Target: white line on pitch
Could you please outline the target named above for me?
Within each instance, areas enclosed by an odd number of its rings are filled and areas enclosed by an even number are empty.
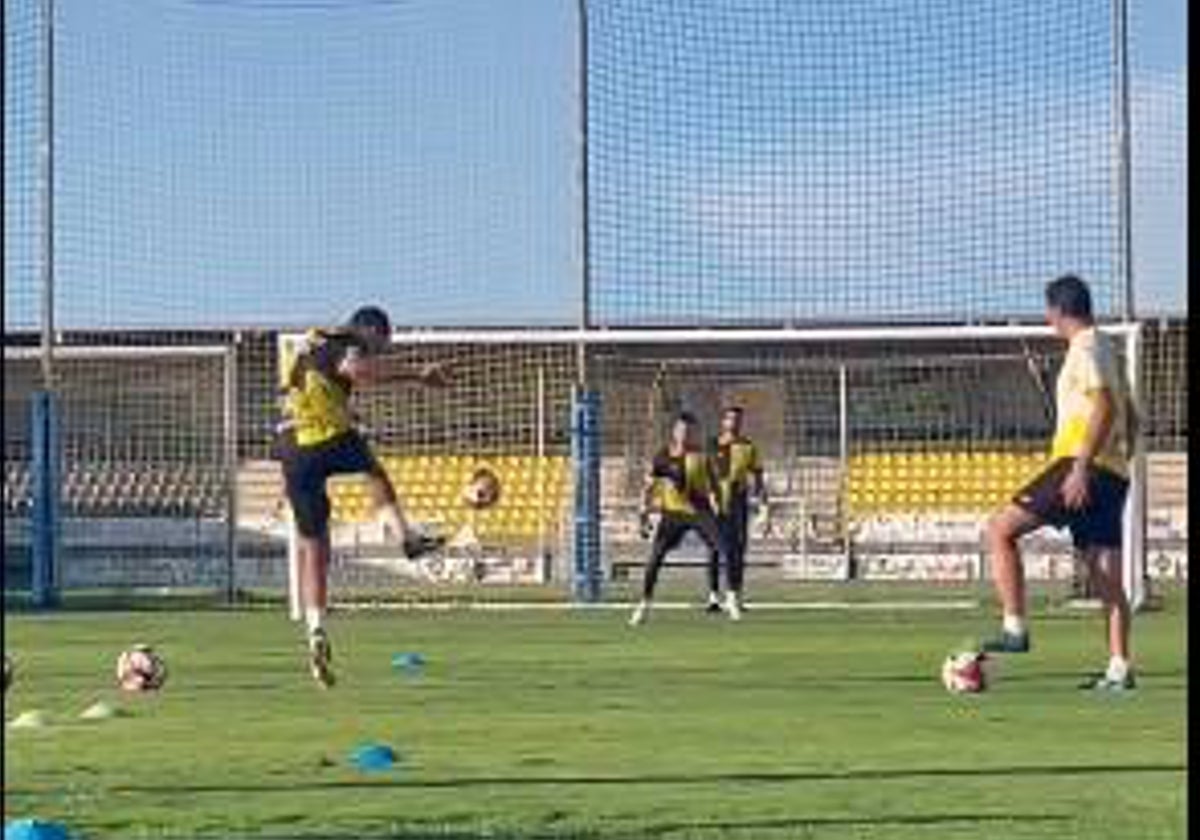
[[[579,604],[567,602],[379,602],[333,602],[334,609],[349,611],[381,610],[388,611],[453,611],[460,610],[483,611],[624,611],[634,607],[634,602]],[[863,603],[847,602],[751,602],[747,604],[751,611],[877,611],[902,610],[966,610],[979,608],[980,602],[973,600],[948,600],[944,601],[898,601]],[[654,610],[698,611],[704,606],[699,603],[671,602],[654,602]]]

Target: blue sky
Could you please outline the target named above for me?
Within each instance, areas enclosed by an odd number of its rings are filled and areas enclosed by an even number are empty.
[[[380,301],[404,324],[573,324],[579,309],[579,225],[575,3],[558,0],[58,0],[57,270],[61,326],[293,326],[336,319],[361,300]],[[889,0],[793,4],[735,0],[677,2],[668,16],[640,0],[594,0],[592,93],[593,313],[609,323],[701,319],[984,316],[1036,309],[1042,279],[1067,268],[1104,281],[1111,275],[1106,66],[1107,2],[1060,4],[1046,17],[1033,0],[981,1],[982,19],[954,0],[939,19],[913,18],[911,3]],[[1136,276],[1142,310],[1184,309],[1185,3],[1181,0],[1133,0]],[[25,97],[5,97],[17,141],[6,159],[6,327],[36,322],[28,62],[9,40],[9,84],[24,84]],[[4,0],[13,39],[32,0]]]

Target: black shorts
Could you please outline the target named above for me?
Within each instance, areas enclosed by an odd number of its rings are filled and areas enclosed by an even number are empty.
[[[1089,469],[1089,501],[1082,509],[1070,510],[1063,504],[1062,485],[1074,462],[1074,458],[1062,458],[1055,461],[1013,497],[1012,502],[1049,525],[1070,530],[1075,547],[1080,550],[1095,548],[1119,549],[1122,544],[1124,507],[1128,489],[1128,480],[1110,470],[1094,465]]]
[[[694,531],[711,550],[720,551],[720,526],[715,516],[711,511],[703,509],[691,516],[668,512],[663,513],[653,536],[651,554],[661,557],[678,548],[688,533]]]
[[[278,453],[282,463],[287,498],[292,508],[296,527],[302,537],[321,538],[327,536],[331,507],[326,488],[326,481],[330,476],[342,474],[377,473],[381,468],[363,437],[355,431],[349,431],[314,446],[299,446],[289,435],[282,438],[278,446]]]

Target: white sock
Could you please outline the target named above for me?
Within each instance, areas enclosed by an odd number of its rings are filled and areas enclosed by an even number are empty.
[[[307,607],[305,610],[305,619],[308,630],[310,634],[322,628],[324,615],[324,610],[319,607]]]
[[[1023,636],[1027,631],[1025,621],[1023,617],[1006,613],[1003,618],[1003,630],[1012,635]]]
[[[1110,680],[1119,682],[1125,679],[1129,673],[1130,667],[1128,660],[1122,657],[1116,656],[1112,656],[1107,667],[1106,677]]]
[[[715,591],[710,591],[708,601],[712,604],[719,604],[720,600],[719,592]]]

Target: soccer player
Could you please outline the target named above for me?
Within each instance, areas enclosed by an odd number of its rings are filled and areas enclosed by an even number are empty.
[[[717,487],[707,454],[700,449],[697,440],[697,420],[692,414],[683,411],[674,421],[669,442],[654,456],[645,484],[640,515],[643,531],[647,530],[651,511],[659,510],[660,518],[652,537],[652,545],[643,583],[643,595],[629,622],[631,626],[641,625],[648,618],[660,570],[667,554],[677,548],[689,531],[695,531],[706,544],[710,551],[723,553],[720,531],[715,515]]]
[[[1002,633],[982,645],[986,652],[1021,653],[1031,649],[1026,617],[1024,575],[1017,544],[1021,537],[1045,525],[1069,528],[1078,554],[1086,564],[1105,611],[1110,658],[1107,670],[1079,687],[1113,691],[1131,690],[1135,684],[1129,649],[1131,613],[1121,576],[1122,517],[1127,491],[1127,446],[1133,434],[1134,416],[1113,347],[1094,325],[1090,292],[1084,281],[1068,274],[1049,283],[1045,292],[1047,321],[1069,345],[1056,385],[1057,416],[1049,466],[1011,500],[988,524],[987,535],[995,581],[1003,607]]]
[[[718,490],[717,499],[717,520],[726,550],[725,576],[727,589],[725,610],[731,619],[740,620],[743,609],[742,594],[750,515],[753,506],[766,505],[766,495],[761,457],[757,445],[743,433],[744,410],[739,406],[729,406],[722,412],[720,430],[712,445]],[[720,553],[710,549],[708,565],[709,594],[706,609],[710,614],[722,611],[719,585]]]
[[[301,599],[307,628],[310,669],[315,680],[324,687],[332,686],[335,680],[331,667],[332,648],[323,625],[327,602],[327,576],[330,559],[329,521],[331,504],[326,491],[327,478],[341,474],[365,474],[371,497],[391,537],[398,541],[407,557],[414,559],[440,547],[442,541],[419,533],[409,526],[393,484],[356,426],[349,400],[356,386],[413,381],[433,388],[447,385],[442,367],[432,364],[419,371],[387,369],[384,355],[390,344],[391,324],[386,312],[370,305],[357,310],[343,328],[310,330],[289,371],[284,384],[284,420],[280,427],[278,454],[282,463],[286,495],[292,509],[297,538]]]

